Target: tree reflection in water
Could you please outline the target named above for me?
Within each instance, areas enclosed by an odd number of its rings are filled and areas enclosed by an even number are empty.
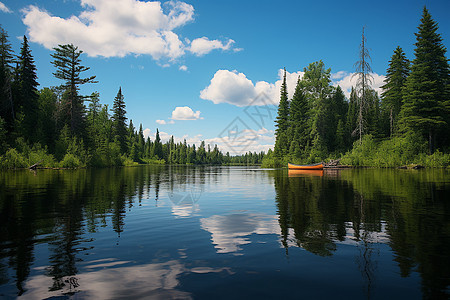
[[[449,172],[445,170],[408,171],[390,170],[344,170],[331,173],[327,170],[316,175],[297,174],[291,177],[283,170],[267,172],[270,193],[274,182],[277,214],[264,206],[264,211],[236,211],[225,213],[209,211],[210,215],[201,215],[197,201],[206,185],[218,202],[227,197],[236,197],[225,204],[231,207],[234,201],[241,201],[243,192],[250,192],[252,201],[259,198],[251,188],[256,175],[247,171],[244,177],[237,178],[226,168],[159,166],[96,170],[56,171],[38,170],[36,175],[27,171],[0,172],[0,286],[14,289],[13,295],[25,295],[28,289],[42,290],[43,299],[51,291],[68,294],[81,294],[89,289],[95,290],[94,279],[105,290],[93,292],[95,297],[108,290],[133,292],[120,283],[122,271],[128,276],[124,282],[132,284],[138,271],[145,275],[154,274],[155,284],[144,291],[148,295],[191,297],[186,293],[177,290],[178,276],[192,269],[192,273],[201,274],[206,270],[187,266],[176,259],[131,265],[117,268],[103,266],[89,269],[85,255],[97,252],[98,244],[92,238],[96,232],[110,232],[114,238],[125,240],[127,230],[133,231],[125,215],[137,204],[146,205],[161,202],[161,207],[169,205],[168,212],[179,225],[196,224],[196,231],[213,233],[206,236],[197,232],[198,242],[218,255],[240,254],[245,256],[253,241],[267,242],[264,247],[270,247],[270,236],[279,236],[287,255],[289,247],[300,247],[320,257],[333,257],[344,244],[356,247],[358,255],[354,261],[360,272],[368,298],[373,296],[379,275],[380,247],[390,247],[401,276],[408,277],[420,273],[423,298],[435,299],[448,298],[448,287],[450,283],[450,232],[450,197]],[[158,238],[155,243],[164,242],[165,228],[157,228]],[[45,272],[34,267],[40,255],[39,266],[45,266]],[[216,271],[223,275],[230,273],[221,266]],[[191,219],[186,223],[180,222],[187,217],[197,217]],[[230,192],[230,186],[239,187]],[[158,220],[151,225],[158,226]]]
[[[289,175],[280,171],[275,176],[276,199],[281,231],[281,242],[288,254],[288,248],[293,245],[301,247],[310,252],[322,256],[331,256],[336,250],[336,243],[352,243],[359,248],[359,255],[356,260],[357,265],[365,282],[367,297],[371,297],[377,272],[378,248],[377,244],[386,243],[392,248],[402,276],[409,276],[415,266],[422,278],[423,297],[433,299],[447,299],[450,282],[450,257],[448,249],[450,245],[450,235],[446,228],[450,227],[450,188],[448,184],[449,174],[447,170],[408,171],[372,169],[374,170],[346,170],[330,173],[325,170],[323,176]]]

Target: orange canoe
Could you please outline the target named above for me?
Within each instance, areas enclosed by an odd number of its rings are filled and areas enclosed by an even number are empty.
[[[295,170],[323,170],[323,163],[314,164],[308,165],[299,165],[288,163],[288,169]]]

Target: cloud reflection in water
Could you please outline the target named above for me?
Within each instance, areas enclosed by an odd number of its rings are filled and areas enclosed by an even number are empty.
[[[212,236],[211,239],[218,253],[233,253],[236,255],[240,255],[239,251],[243,250],[241,246],[250,243],[249,237],[253,234],[280,234],[280,228],[278,224],[278,217],[264,214],[249,214],[239,213],[241,214],[221,215],[215,215],[208,218],[201,218],[201,228],[209,232],[210,232]]]

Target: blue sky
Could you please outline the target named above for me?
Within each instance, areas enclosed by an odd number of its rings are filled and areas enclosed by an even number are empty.
[[[151,139],[158,127],[164,140],[173,134],[177,140],[186,139],[188,143],[198,143],[203,140],[233,154],[248,151],[266,151],[274,142],[273,103],[277,105],[282,67],[288,71],[288,90],[292,92],[297,78],[309,63],[320,60],[332,71],[334,85],[339,84],[347,92],[352,86],[351,74],[357,59],[362,27],[366,26],[367,45],[370,49],[374,74],[374,88],[379,90],[390,58],[397,45],[401,46],[409,58],[413,59],[415,34],[425,4],[439,26],[439,30],[448,49],[450,37],[450,1],[282,1],[174,1],[160,2],[129,0],[0,0],[0,24],[8,32],[14,51],[18,53],[23,35],[27,34],[36,63],[41,88],[61,84],[52,75],[51,48],[59,44],[73,43],[84,51],[83,64],[92,68],[85,76],[96,75],[99,82],[82,87],[83,94],[99,91],[101,103],[111,105],[118,90],[121,86],[127,107],[128,116],[137,127],[141,123]]]

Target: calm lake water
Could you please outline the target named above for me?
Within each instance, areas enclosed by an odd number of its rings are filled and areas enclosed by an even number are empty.
[[[378,169],[346,170],[291,174],[286,170],[267,170],[250,167],[144,167],[91,170],[76,170],[0,171],[0,298],[43,299],[112,299],[116,298],[197,299],[436,299],[448,299],[450,292],[450,172],[445,170],[382,170]]]

